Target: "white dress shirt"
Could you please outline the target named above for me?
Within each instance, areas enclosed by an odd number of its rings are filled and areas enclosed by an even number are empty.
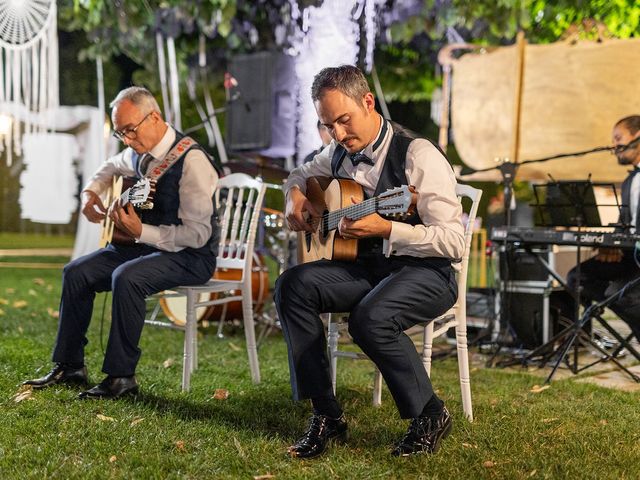
[[[431,142],[425,139],[416,139],[410,143],[406,156],[405,171],[409,184],[415,186],[418,194],[417,211],[424,224],[414,226],[393,220],[389,239],[384,241],[383,250],[386,256],[395,255],[409,255],[419,257],[442,257],[457,261],[461,259],[464,249],[464,230],[461,220],[462,209],[455,192],[456,182],[455,175],[448,161]],[[360,162],[355,168],[347,155],[344,159],[339,171],[342,176],[355,180],[370,197],[374,193],[383,168],[393,135],[392,125],[387,122],[388,128],[382,142],[374,152],[372,150],[382,132],[382,121],[381,127],[375,140],[368,145],[362,152],[374,161],[374,166]],[[284,186],[285,195],[295,186],[306,193],[306,180],[313,176],[332,177],[331,164],[332,156],[338,144],[334,140],[310,161],[292,170]]]
[[[197,248],[204,246],[212,234],[211,217],[213,210],[212,197],[218,181],[218,175],[204,153],[197,149],[192,149],[185,155],[182,174],[179,184],[180,203],[177,216],[182,220],[182,225],[162,225],[158,226],[143,224],[141,236],[136,241],[150,245],[162,250],[176,252],[188,247]],[[111,187],[113,176],[136,176],[132,160],[134,152],[131,148],[127,148],[118,154],[106,160],[89,181],[84,190],[89,190],[101,195]],[[148,171],[160,164],[171,148],[176,138],[176,131],[170,125],[160,142],[149,151],[153,158],[147,167]]]

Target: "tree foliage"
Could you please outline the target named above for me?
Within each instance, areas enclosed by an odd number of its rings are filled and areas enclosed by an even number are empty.
[[[504,45],[513,43],[518,31],[523,30],[530,43],[545,43],[559,40],[570,28],[584,38],[593,38],[604,34],[620,38],[638,37],[640,26],[640,8],[635,0],[473,0],[418,0],[414,1],[389,0],[380,6],[378,18],[379,35],[375,57],[378,71],[387,96],[401,101],[427,99],[438,81],[435,69],[437,52],[446,43],[457,40],[488,45]],[[196,62],[202,35],[206,40],[208,64],[218,71],[231,54],[270,49],[287,50],[295,38],[301,34],[302,14],[307,7],[321,4],[323,0],[189,0],[59,0],[60,28],[71,31],[82,30],[87,34],[88,46],[82,52],[83,57],[108,56],[123,54],[144,67],[151,77],[156,68],[155,33],[159,31],[174,38],[182,75]],[[594,29],[590,19],[600,23],[604,28]],[[153,84],[153,78],[148,78],[147,83]]]

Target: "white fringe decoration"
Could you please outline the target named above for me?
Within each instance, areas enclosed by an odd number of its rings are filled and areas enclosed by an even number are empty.
[[[8,165],[12,163],[12,151],[17,155],[21,155],[22,145],[21,138],[22,134],[48,130],[48,117],[33,123],[28,115],[23,128],[15,115],[21,106],[32,112],[39,112],[46,117],[59,106],[58,48],[57,35],[57,10],[55,0],[0,0],[0,115],[11,120],[1,119],[0,123],[11,125],[0,134],[0,152],[6,149]]]

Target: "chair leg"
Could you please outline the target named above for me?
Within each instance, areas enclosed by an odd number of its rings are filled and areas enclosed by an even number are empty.
[[[432,360],[432,353],[433,333],[434,329],[433,322],[431,322],[424,327],[423,339],[423,343],[422,360],[426,373],[430,378],[430,372]]]
[[[379,407],[381,404],[382,379],[382,376],[380,371],[376,366],[374,376],[373,400],[373,407]]]
[[[325,314],[321,314],[322,319],[327,322],[328,328],[328,353],[330,364],[330,370],[333,392],[336,393],[337,363],[337,357],[335,354],[338,349],[338,343],[339,331],[337,322],[332,322],[332,318],[330,312]]]
[[[459,371],[463,410],[465,416],[471,423],[473,420],[472,404],[471,395],[470,380],[469,363],[467,339],[466,322],[463,322],[463,325],[458,324],[456,327],[456,332],[457,350]]]
[[[187,289],[186,296],[187,302],[184,347],[183,362],[182,391],[190,391],[190,376],[193,370],[193,358],[194,332],[193,325],[195,322],[195,294],[192,289]]]
[[[255,334],[255,326],[253,316],[252,294],[251,290],[242,292],[243,319],[245,334],[248,357],[252,380],[255,383],[260,383],[260,373]]]

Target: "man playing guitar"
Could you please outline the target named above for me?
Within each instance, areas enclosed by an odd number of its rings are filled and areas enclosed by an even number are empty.
[[[84,350],[96,292],[112,291],[112,321],[102,369],[107,376],[100,384],[79,394],[82,399],[116,398],[137,392],[138,384],[134,375],[141,351],[138,345],[144,323],[146,296],[180,285],[201,284],[210,279],[215,269],[219,232],[213,195],[217,184],[218,174],[210,158],[201,147],[175,130],[164,121],[157,102],[149,91],[140,87],[130,87],[120,92],[111,104],[114,135],[128,147],[120,153],[105,161],[82,192],[83,204],[82,212],[91,222],[99,223],[108,214],[116,227],[130,237],[130,242],[124,244],[114,243],[73,261],[64,267],[58,333],[52,357],[55,366],[45,377],[23,382],[36,388],[43,388],[58,384],[88,384],[87,368],[84,364]],[[121,199],[116,200],[108,212],[99,196],[109,187],[115,175],[153,178],[156,191],[153,208],[137,214],[132,203],[123,204]]]
[[[455,176],[444,154],[428,140],[417,137],[399,125],[382,118],[375,110],[375,100],[361,71],[354,66],[327,68],[316,74],[311,94],[319,118],[334,140],[309,162],[293,170],[286,183],[286,217],[291,229],[301,232],[313,232],[315,225],[313,221],[321,216],[307,196],[307,181],[313,177],[348,178],[359,185],[367,198],[378,196],[390,188],[412,185],[417,193],[415,211],[402,220],[390,220],[375,212],[355,220],[343,216],[339,222],[338,235],[345,239],[357,239],[358,252],[355,261],[324,259],[302,264],[285,271],[276,282],[275,300],[288,349],[292,390],[295,399],[311,399],[314,411],[308,430],[288,451],[293,457],[308,458],[320,455],[331,439],[344,439],[347,434],[347,424],[341,407],[332,391],[324,328],[318,314],[326,312],[349,312],[349,331],[354,340],[379,368],[391,392],[402,417],[411,420],[408,431],[391,452],[398,456],[435,452],[451,428],[451,418],[443,403],[435,394],[414,344],[403,331],[419,322],[437,317],[453,305],[458,295],[452,265],[462,257],[464,246],[461,207],[455,193]]]

